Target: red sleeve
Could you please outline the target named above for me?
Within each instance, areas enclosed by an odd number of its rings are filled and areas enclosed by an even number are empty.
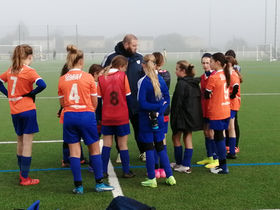
[[[0,81],[3,81],[1,82],[6,83],[8,78],[7,77],[7,72],[9,71],[4,72],[4,73],[0,75]]]
[[[126,96],[130,95],[131,93],[131,92],[128,80],[127,76],[125,74],[125,86]]]
[[[208,78],[208,81],[206,86],[206,90],[210,91],[214,91],[213,90],[215,86],[215,78],[216,77],[212,76]]]
[[[61,86],[62,82],[62,80],[61,78],[63,77],[60,77],[58,87],[58,94],[59,98],[65,97],[64,96]]]
[[[31,70],[30,69],[28,77],[29,79],[32,83],[36,83],[38,79],[42,79],[41,78],[37,73],[35,69]]]

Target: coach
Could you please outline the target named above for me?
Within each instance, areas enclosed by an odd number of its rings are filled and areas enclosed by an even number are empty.
[[[131,102],[129,108],[129,118],[134,130],[134,136],[137,143],[140,154],[140,159],[144,162],[146,158],[141,142],[138,141],[139,128],[138,103],[137,98],[137,94],[138,90],[137,83],[140,78],[144,76],[144,74],[141,63],[142,63],[143,57],[142,55],[136,52],[138,45],[138,40],[136,36],[132,34],[127,34],[122,41],[118,43],[115,47],[115,51],[110,53],[106,55],[102,63],[102,66],[105,67],[109,65],[114,57],[118,55],[125,56],[128,60],[128,65],[126,73],[127,75],[131,91]]]

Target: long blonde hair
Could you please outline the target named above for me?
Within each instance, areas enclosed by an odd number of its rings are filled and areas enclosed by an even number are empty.
[[[23,62],[28,56],[33,54],[32,46],[31,48],[29,45],[23,44],[22,45],[18,45],[14,50],[12,58],[12,63],[11,72],[15,74],[17,74],[19,72],[23,65]]]
[[[84,55],[82,51],[77,48],[76,46],[72,45],[68,45],[66,49],[68,53],[67,56],[66,63],[69,70],[73,68],[79,61],[81,59],[83,59]]]
[[[154,90],[155,95],[157,100],[160,100],[162,96],[161,89],[160,90],[160,85],[157,74],[156,73],[156,60],[154,56],[155,55],[150,54],[146,54],[143,59],[145,64],[146,64],[144,70],[146,74],[151,80]]]

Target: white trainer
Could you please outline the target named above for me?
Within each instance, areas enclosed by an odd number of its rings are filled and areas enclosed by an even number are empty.
[[[186,166],[181,165],[178,167],[173,169],[175,170],[175,171],[189,174],[192,172],[190,167],[186,167]]]
[[[118,153],[116,161],[116,163],[121,163],[120,153]]]

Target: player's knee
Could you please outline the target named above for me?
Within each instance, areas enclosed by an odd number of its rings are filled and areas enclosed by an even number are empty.
[[[154,144],[152,143],[143,143],[142,146],[143,146],[143,150],[145,151],[154,150]]]

